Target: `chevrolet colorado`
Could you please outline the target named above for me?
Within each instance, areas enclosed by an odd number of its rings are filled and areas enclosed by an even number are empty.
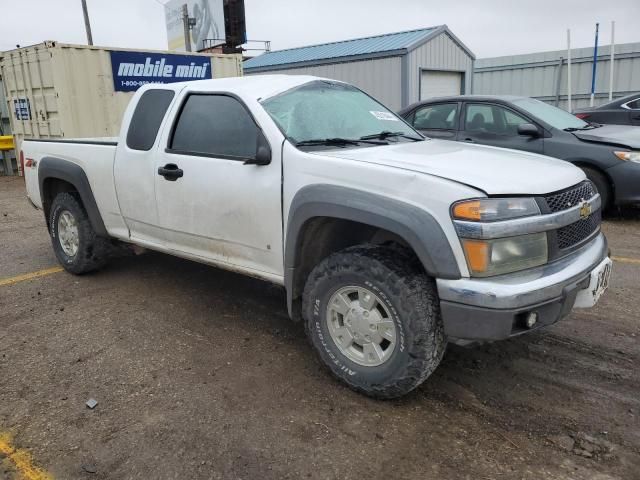
[[[119,138],[23,141],[21,153],[29,200],[43,211],[56,256],[65,269],[77,275],[103,267],[115,247],[131,244],[214,265],[282,285],[286,290],[289,316],[303,320],[312,346],[329,370],[355,390],[381,399],[404,395],[424,381],[439,364],[448,342],[467,343],[504,339],[553,324],[575,308],[593,306],[607,286],[611,268],[606,239],[600,231],[600,197],[582,171],[571,164],[530,153],[427,139],[363,91],[342,82],[305,76],[274,75],[143,86],[134,96],[124,116]]]

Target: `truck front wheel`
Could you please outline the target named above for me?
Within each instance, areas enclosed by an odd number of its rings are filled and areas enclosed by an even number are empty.
[[[82,274],[98,269],[106,263],[109,249],[108,240],[97,236],[82,205],[73,193],[64,192],[57,195],[52,202],[49,219],[49,228],[54,252],[61,265],[68,271],[75,274]]]
[[[316,266],[308,278],[303,295],[303,315],[308,336],[321,360],[335,376],[357,391],[376,398],[394,398],[404,395],[418,386],[432,373],[441,361],[446,344],[435,284],[420,268],[418,260],[409,251],[382,246],[367,245],[352,247],[331,255]]]

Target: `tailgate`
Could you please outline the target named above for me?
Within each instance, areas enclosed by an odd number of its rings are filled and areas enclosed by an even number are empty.
[[[42,208],[40,193],[38,182],[37,166],[38,160],[36,157],[36,152],[34,150],[35,145],[34,145],[27,141],[23,141],[20,153],[20,161],[25,181],[27,196],[34,205],[40,208]]]

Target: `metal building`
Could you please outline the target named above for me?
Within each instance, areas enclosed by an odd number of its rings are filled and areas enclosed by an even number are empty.
[[[472,90],[474,94],[512,94],[532,97],[567,109],[567,77],[567,50],[519,55],[479,59],[475,62]],[[640,42],[615,45],[613,98],[640,92]],[[590,99],[593,59],[593,47],[571,49],[572,109],[588,106]],[[610,67],[610,46],[601,46],[598,50],[598,54],[595,97],[595,106],[608,102]]]
[[[418,100],[436,96],[461,94],[470,91],[475,56],[445,25],[428,28],[270,52],[244,61],[244,75],[275,73],[313,75],[345,81],[355,85],[377,98],[391,108],[396,110]]]

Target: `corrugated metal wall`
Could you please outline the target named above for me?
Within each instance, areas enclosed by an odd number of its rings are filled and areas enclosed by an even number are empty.
[[[474,60],[446,33],[437,36],[428,42],[412,51],[407,54],[408,70],[408,103],[410,104],[419,100],[420,96],[420,88],[421,70],[434,70],[457,71],[464,73],[465,86],[464,91],[468,94],[471,90],[471,86]]]
[[[567,67],[566,62],[567,50],[511,56],[480,59],[476,60],[472,92],[476,94],[496,95],[501,94],[511,94],[533,97],[558,106],[567,110]],[[640,91],[640,43],[619,44],[615,48],[614,81],[614,98],[623,96]],[[588,106],[591,86],[593,48],[572,49],[572,109]],[[610,60],[610,46],[601,46],[598,51],[595,104],[599,105],[608,102]],[[561,68],[559,61],[563,59]]]
[[[285,68],[270,72],[263,72],[266,74],[313,75],[347,82],[355,85],[379,100],[391,109],[401,109],[402,95],[401,56],[365,60],[295,68]],[[245,75],[257,75],[262,73],[251,73],[245,70]]]
[[[9,135],[11,132],[9,117],[9,113],[7,108],[7,104],[5,98],[4,85],[2,80],[0,76],[0,134],[5,135]]]
[[[1,77],[0,78],[0,135],[10,135],[11,133],[9,114],[5,100],[4,87]],[[15,162],[15,153],[12,149],[11,151],[0,151],[0,172],[5,175],[12,175],[16,169],[13,165]]]

